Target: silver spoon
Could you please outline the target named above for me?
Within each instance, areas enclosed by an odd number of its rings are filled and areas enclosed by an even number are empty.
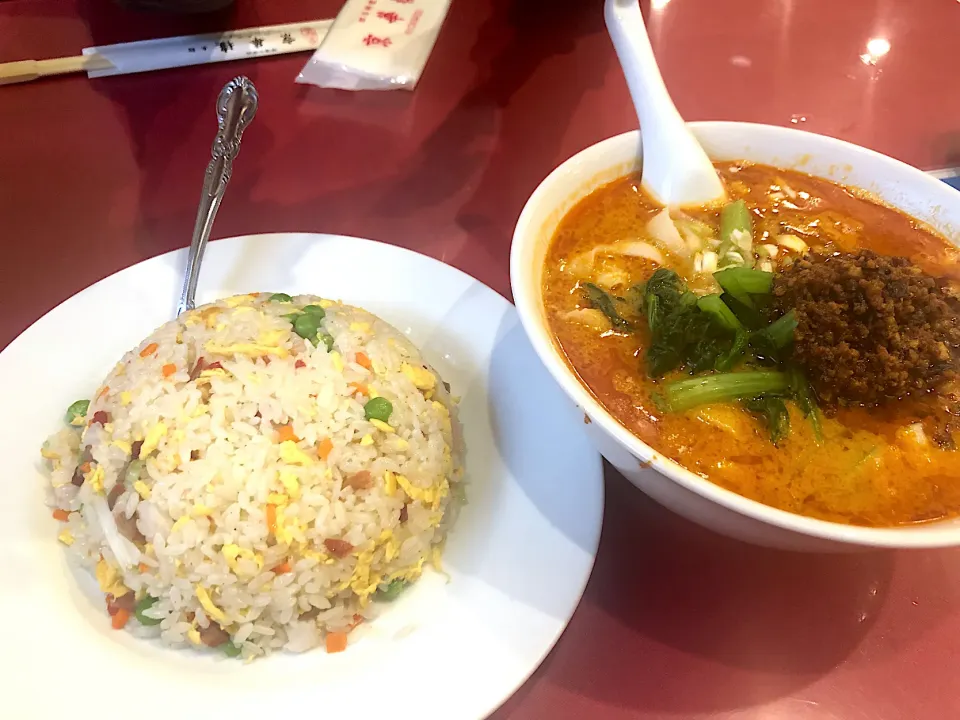
[[[202,258],[217,213],[232,173],[233,161],[238,154],[242,133],[252,120],[258,107],[258,96],[255,87],[248,78],[240,76],[233,79],[224,86],[217,100],[218,131],[212,147],[212,158],[206,169],[203,187],[188,257],[183,288],[177,310],[177,316],[195,307],[195,295]]]

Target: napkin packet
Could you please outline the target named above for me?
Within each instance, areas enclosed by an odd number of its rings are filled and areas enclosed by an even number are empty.
[[[351,90],[370,90],[413,89],[416,85],[434,45],[449,8],[450,0],[347,0],[327,34],[297,78],[297,82],[324,87]]]

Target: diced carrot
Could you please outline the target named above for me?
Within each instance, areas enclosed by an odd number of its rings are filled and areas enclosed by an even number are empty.
[[[273,570],[276,574],[280,574],[287,573],[292,571],[292,567],[288,561],[285,561],[273,568]]]
[[[295,369],[300,369],[306,367],[306,363],[303,360],[299,359],[295,361]]]
[[[326,636],[326,651],[329,653],[336,653],[344,651],[347,646],[348,637],[346,632],[328,632]]]
[[[325,438],[319,442],[317,446],[317,454],[320,459],[326,461],[333,449],[333,443],[329,438]]]
[[[122,629],[127,623],[130,617],[130,612],[124,608],[119,608],[113,616],[111,622],[112,628],[116,630]]]
[[[140,353],[140,357],[145,358],[151,355],[157,351],[158,347],[158,343],[151,343],[143,348]]]
[[[97,396],[97,400],[102,399],[109,391],[109,386],[104,386]]]
[[[347,386],[354,388],[353,394],[369,395],[369,389],[367,385],[363,383],[354,382],[350,382]]]
[[[162,374],[165,378],[170,376],[175,373],[177,369],[176,365],[172,363],[168,363],[163,365],[162,370]]]
[[[146,572],[150,569],[150,566],[142,562],[138,564],[138,569],[141,573]]]
[[[360,365],[368,370],[372,370],[372,364],[368,356],[363,352],[361,351],[356,353],[355,358],[356,363]]]
[[[277,426],[277,442],[281,443],[287,441],[299,442],[300,440],[293,432],[290,424]]]
[[[276,505],[272,504],[266,504],[266,518],[268,530],[270,534],[275,534],[276,530]]]
[[[53,511],[53,518],[59,521],[64,522],[68,520],[70,514],[68,511],[58,508]]]

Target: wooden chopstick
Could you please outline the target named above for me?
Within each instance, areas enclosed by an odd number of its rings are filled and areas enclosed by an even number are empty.
[[[94,55],[82,55],[44,60],[30,60],[18,61],[0,64],[0,85],[26,82],[47,76],[106,69],[114,67],[105,57]]]

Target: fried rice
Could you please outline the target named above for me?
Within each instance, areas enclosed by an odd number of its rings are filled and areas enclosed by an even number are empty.
[[[463,443],[454,400],[444,382],[402,333],[365,310],[316,297],[256,294],[236,296],[195,309],[164,325],[123,357],[88,402],[71,405],[67,428],[48,439],[41,451],[49,469],[51,503],[61,524],[60,541],[96,575],[114,626],[176,646],[216,647],[230,656],[253,658],[281,648],[298,653],[325,644],[329,652],[343,650],[349,632],[431,565],[439,566],[443,541],[463,499]]]

